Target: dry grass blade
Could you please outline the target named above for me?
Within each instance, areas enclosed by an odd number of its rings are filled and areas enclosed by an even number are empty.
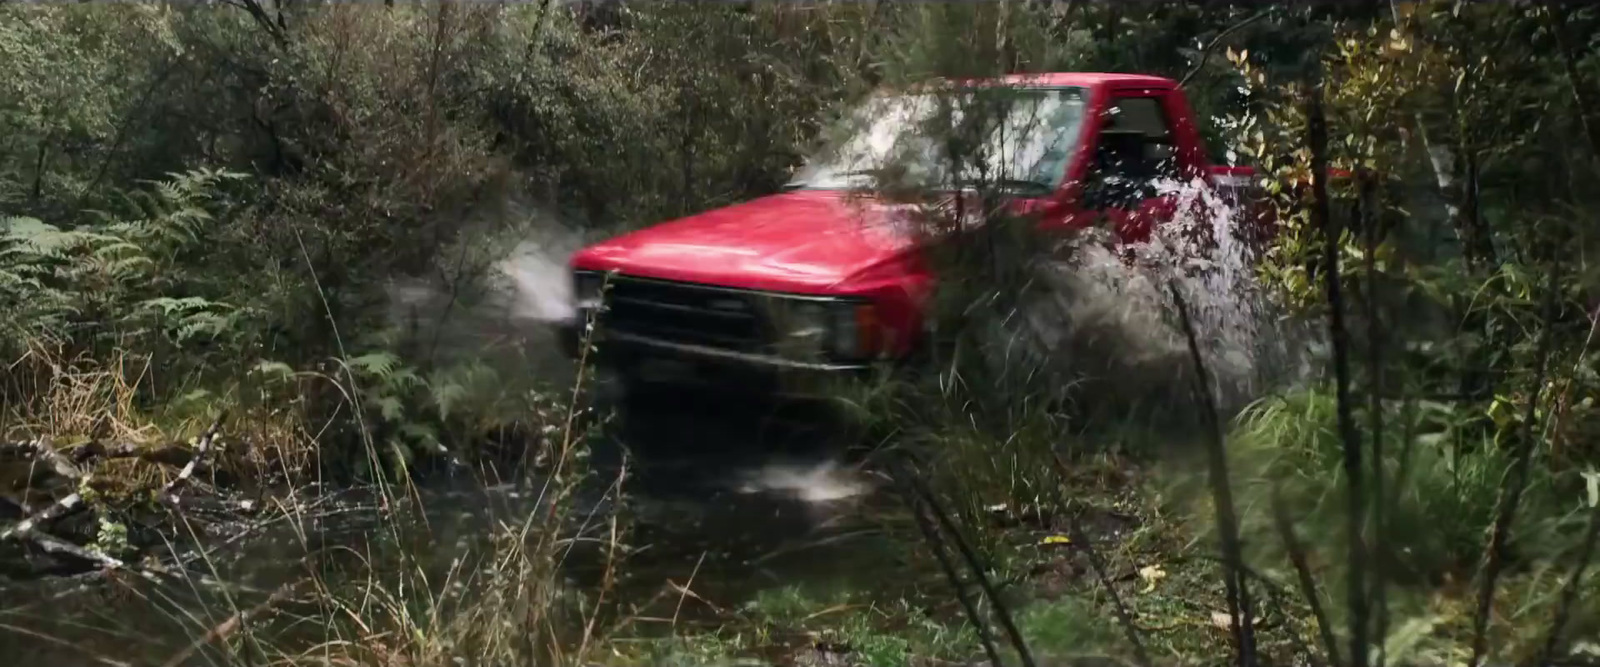
[[[84,654],[89,659],[96,663],[113,667],[132,667],[132,663],[114,659],[108,656],[93,653],[79,643],[69,641],[28,628],[4,623],[0,623],[0,630],[23,636],[27,636],[62,647],[76,650]]]
[[[202,648],[208,644],[230,636],[256,616],[260,615],[284,600],[305,581],[301,580],[288,583],[281,587],[265,600],[252,608],[238,611],[195,640],[191,644],[162,663],[162,667],[180,667]]]

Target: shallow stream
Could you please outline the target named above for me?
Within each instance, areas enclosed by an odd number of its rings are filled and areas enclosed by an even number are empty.
[[[604,521],[615,495],[609,492],[625,445],[629,452],[625,490],[628,555],[618,594],[644,601],[672,582],[687,585],[710,606],[737,608],[765,589],[794,586],[816,590],[871,589],[894,579],[902,569],[878,516],[898,511],[898,499],[881,491],[874,477],[845,462],[826,415],[817,409],[741,401],[733,404],[701,402],[635,409],[611,427],[611,441],[596,449],[593,481],[577,492],[575,520]],[[95,579],[0,583],[0,663],[8,667],[164,664],[207,631],[306,573],[305,553],[323,554],[313,568],[363,578],[361,561],[394,546],[431,575],[443,577],[463,554],[481,549],[496,525],[515,524],[537,509],[539,490],[510,484],[488,486],[463,478],[434,480],[419,490],[423,513],[398,525],[384,522],[380,499],[359,491],[331,493],[300,510],[300,518],[281,522],[238,544],[212,544],[216,554],[195,568],[230,586],[194,582],[156,586]],[[597,549],[574,548],[567,569],[580,586],[591,583],[601,565]],[[201,652],[180,664],[214,664]],[[686,619],[697,615],[695,603],[681,610]]]

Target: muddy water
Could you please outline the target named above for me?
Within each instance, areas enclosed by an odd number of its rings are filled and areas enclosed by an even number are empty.
[[[595,480],[578,493],[578,521],[614,510],[609,481],[627,460],[624,515],[630,528],[622,595],[646,600],[670,582],[687,583],[710,605],[733,609],[769,588],[797,586],[823,595],[841,589],[872,589],[903,570],[878,517],[897,511],[895,498],[879,489],[875,479],[845,461],[838,432],[819,408],[752,401],[717,401],[636,407],[624,412],[594,456]],[[362,562],[401,552],[424,570],[442,574],[463,554],[480,548],[495,524],[514,523],[537,509],[538,489],[441,479],[419,490],[426,513],[398,524],[383,520],[377,497],[357,491],[331,493],[290,521],[281,521],[238,545],[211,543],[215,555],[197,568],[229,586],[179,584],[160,586],[92,580],[0,584],[0,666],[163,664],[238,608],[247,608],[288,582],[303,579],[308,566],[333,579],[365,576]],[[575,548],[567,566],[579,586],[591,583],[599,566],[593,550]],[[302,638],[317,640],[315,625],[308,623]],[[199,654],[182,664],[215,664]],[[327,610],[302,609],[308,618]]]

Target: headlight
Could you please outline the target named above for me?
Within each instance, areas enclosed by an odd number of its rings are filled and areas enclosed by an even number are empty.
[[[865,359],[881,352],[881,328],[875,305],[865,301],[842,301],[832,305],[830,352],[835,358],[857,360]]]
[[[824,304],[817,302],[801,302],[793,305],[790,311],[786,331],[787,337],[795,339],[819,340],[825,337],[830,327],[829,314]]]
[[[785,356],[804,358],[823,356],[843,360],[861,359],[875,352],[876,319],[870,303],[841,300],[794,300],[780,299],[773,311],[780,349]]]
[[[787,358],[809,360],[821,357],[829,328],[828,315],[824,302],[777,297],[772,300],[769,311],[779,354]]]

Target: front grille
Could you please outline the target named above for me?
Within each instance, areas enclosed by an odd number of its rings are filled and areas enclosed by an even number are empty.
[[[757,294],[687,283],[646,279],[613,275],[606,296],[607,308],[601,322],[603,329],[673,342],[703,345],[744,352],[762,352],[771,338],[766,320],[763,316],[764,305]]]

